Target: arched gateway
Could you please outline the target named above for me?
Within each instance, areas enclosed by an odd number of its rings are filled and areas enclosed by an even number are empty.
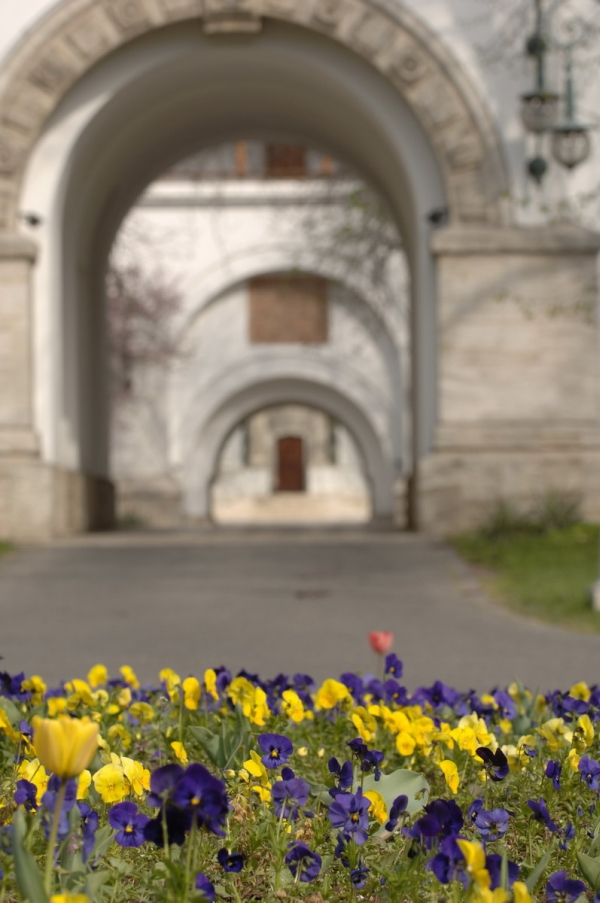
[[[0,534],[17,538],[45,537],[110,523],[113,506],[107,474],[107,429],[102,298],[104,264],[117,227],[139,191],[167,165],[192,151],[241,134],[273,134],[311,141],[354,165],[387,197],[403,235],[412,276],[413,456],[422,463],[420,480],[413,479],[413,522],[443,531],[470,521],[500,492],[527,495],[533,483],[560,484],[568,461],[572,487],[586,492],[590,511],[598,509],[598,376],[595,330],[573,319],[566,330],[541,314],[536,329],[522,315],[523,299],[538,310],[561,279],[576,311],[595,289],[596,236],[573,228],[519,230],[508,223],[507,184],[498,137],[486,109],[461,69],[436,38],[395,0],[64,0],[31,31],[0,70]],[[445,207],[449,225],[432,235],[427,214]],[[35,230],[23,224],[23,212],[33,212],[42,221]]]

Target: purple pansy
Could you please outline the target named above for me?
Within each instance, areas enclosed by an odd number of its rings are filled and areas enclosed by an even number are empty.
[[[560,790],[560,781],[562,768],[561,764],[557,761],[550,760],[546,765],[545,774],[546,777],[552,780],[553,785],[556,790]]]
[[[241,871],[244,865],[244,856],[240,853],[229,851],[225,848],[218,850],[217,859],[222,868],[227,872],[237,873]]]
[[[498,808],[488,811],[482,808],[477,814],[474,822],[479,831],[481,837],[488,841],[495,841],[502,837],[508,829],[509,824],[509,814],[505,809]]]
[[[599,790],[600,774],[600,764],[595,760],[586,756],[582,756],[578,764],[578,769],[582,776],[582,778],[591,790]]]
[[[222,828],[225,824],[229,810],[229,805],[224,782],[214,776],[202,765],[198,763],[190,764],[176,783],[171,796],[171,802],[180,808],[187,810],[199,826],[203,825],[210,831],[220,836],[225,836]]]
[[[302,882],[310,882],[317,877],[321,869],[322,862],[321,857],[310,849],[307,845],[300,841],[296,841],[291,843],[285,857],[285,862],[288,866],[294,878],[298,875],[298,880]]]
[[[344,793],[339,793],[330,805],[328,815],[333,827],[353,837],[356,843],[360,845],[366,842],[369,822],[368,811],[371,804],[369,799],[364,797],[360,787],[356,794]]]
[[[548,829],[553,833],[558,832],[558,827],[551,818],[544,799],[540,797],[537,803],[533,800],[528,800],[527,804],[532,811],[534,819],[543,822]]]
[[[209,903],[213,903],[215,896],[215,888],[205,874],[201,873],[196,875],[195,883],[195,887],[202,895],[205,900]]]
[[[301,806],[306,805],[310,791],[310,786],[307,782],[300,778],[293,777],[289,779],[275,782],[271,789],[271,793],[274,804],[274,809],[275,813],[278,818],[282,816],[287,819],[295,820],[298,815],[298,811],[297,806]]]
[[[265,767],[274,769],[287,762],[293,751],[293,746],[290,740],[286,736],[269,733],[265,733],[258,736],[258,742],[262,750],[266,754],[260,759]]]
[[[546,899],[547,903],[574,903],[577,899],[586,889],[585,885],[582,881],[567,878],[566,870],[561,870],[552,874],[546,885]]]
[[[109,824],[116,830],[115,840],[121,847],[140,847],[145,840],[144,830],[150,818],[139,812],[134,802],[125,801],[112,806],[108,813]]]

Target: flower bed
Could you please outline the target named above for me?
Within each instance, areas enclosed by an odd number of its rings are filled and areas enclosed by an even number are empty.
[[[132,669],[124,666],[115,680],[98,664],[82,679],[49,690],[40,677],[0,675],[0,902],[29,899],[30,903],[104,901],[286,900],[329,901],[472,901],[476,903],[600,901],[599,733],[600,689],[582,684],[538,697],[519,684],[483,695],[459,692],[438,682],[409,694],[401,683],[402,664],[393,653],[383,656],[389,637],[379,643],[382,679],[350,673],[316,686],[306,674],[265,681],[244,672],[234,677],[224,668],[206,670],[201,680],[162,670],[157,688],[141,687]]]

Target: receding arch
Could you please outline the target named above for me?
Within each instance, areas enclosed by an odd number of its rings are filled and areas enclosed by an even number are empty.
[[[186,514],[193,518],[205,518],[209,515],[210,489],[220,454],[227,439],[238,424],[250,415],[270,406],[283,403],[297,403],[322,410],[339,420],[353,436],[363,457],[365,472],[372,494],[374,518],[391,522],[394,511],[394,470],[367,412],[362,410],[341,392],[325,384],[290,378],[257,382],[232,395],[214,410],[203,424],[183,465],[185,486],[190,487],[184,503]]]

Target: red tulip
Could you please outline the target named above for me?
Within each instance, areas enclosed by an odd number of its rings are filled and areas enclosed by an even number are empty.
[[[392,646],[394,638],[393,633],[386,631],[375,631],[370,633],[369,634],[369,641],[372,648],[375,652],[382,655],[388,653]]]

